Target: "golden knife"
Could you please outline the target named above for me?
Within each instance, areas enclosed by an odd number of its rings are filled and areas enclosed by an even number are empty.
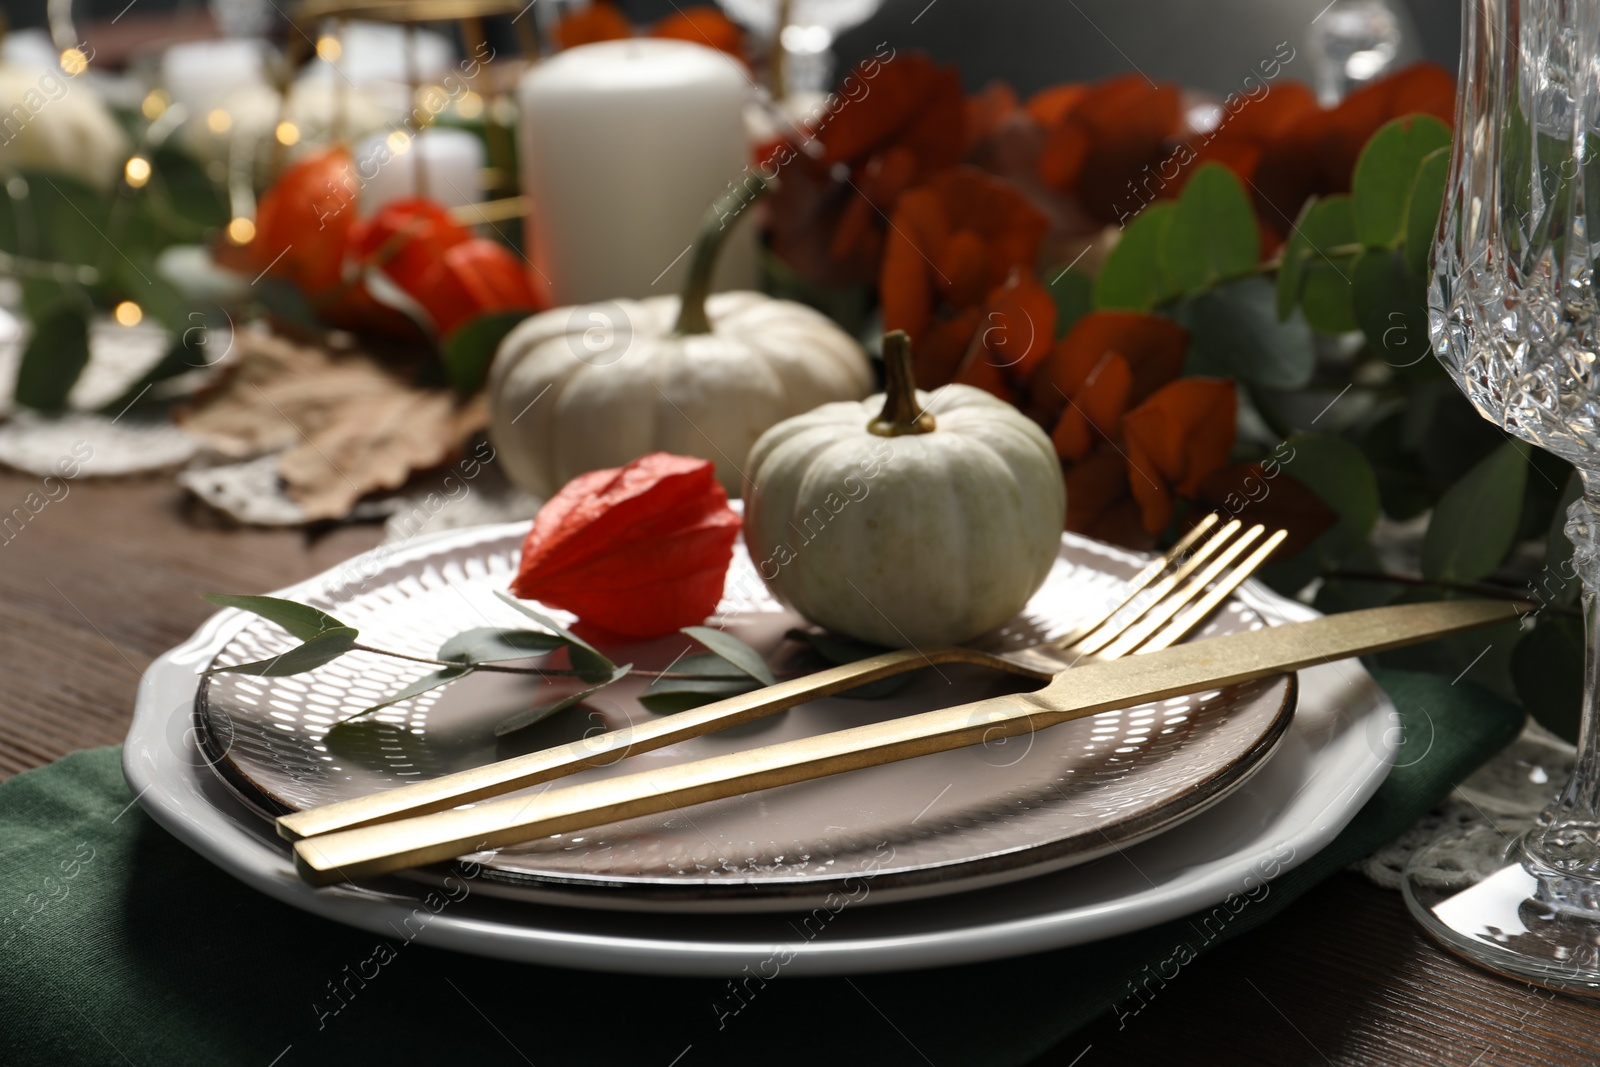
[[[1106,711],[1258,679],[1271,675],[1411,644],[1517,618],[1524,606],[1510,601],[1460,600],[1375,608],[1209,639],[1125,659],[1089,664],[1061,674],[1039,691],[1005,696],[595,782],[308,837],[294,844],[296,870],[313,886],[364,878],[514,843],[1011,736]]]

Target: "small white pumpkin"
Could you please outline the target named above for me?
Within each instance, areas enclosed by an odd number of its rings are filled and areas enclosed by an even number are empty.
[[[75,78],[59,70],[0,61],[0,170],[37,170],[66,175],[103,191],[109,190],[120,175],[130,150],[126,134],[86,78]]]
[[[619,466],[648,453],[662,451],[708,459],[730,496],[741,492],[741,464],[759,435],[778,422],[824,402],[864,398],[873,384],[870,362],[859,344],[827,317],[807,306],[753,292],[707,294],[725,220],[735,208],[721,202],[709,213],[694,252],[684,295],[590,304],[544,312],[518,325],[501,343],[489,375],[490,438],[510,479],[535,496],[547,497],[573,477],[589,470]]]
[[[745,540],[759,573],[771,592],[811,621],[843,635],[894,647],[960,643],[992,629],[1016,614],[1045,580],[1057,556],[1065,510],[1065,490],[1055,449],[1040,428],[1014,407],[978,389],[953,384],[928,395],[914,390],[909,339],[899,330],[885,338],[887,393],[861,402],[829,404],[774,426],[756,442],[747,464]]]

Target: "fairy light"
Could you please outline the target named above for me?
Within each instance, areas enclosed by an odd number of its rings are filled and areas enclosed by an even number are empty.
[[[147,183],[152,173],[152,169],[149,160],[141,156],[135,155],[127,160],[124,170],[125,178],[129,186],[136,188],[141,188]]]
[[[291,146],[299,142],[301,133],[297,125],[289,121],[280,121],[275,128],[275,137],[278,142],[286,146]]]
[[[122,326],[129,327],[137,325],[143,318],[142,309],[134,302],[125,300],[116,305],[113,312],[115,320]]]
[[[227,236],[236,245],[244,245],[249,243],[255,238],[256,228],[252,220],[241,216],[233,218],[227,226]]]
[[[330,35],[325,35],[316,40],[316,51],[319,57],[325,61],[331,63],[336,61],[342,56],[342,45],[338,38]]]
[[[60,65],[63,71],[70,76],[76,76],[84,72],[88,65],[88,58],[82,50],[75,47],[64,50],[60,57]]]
[[[232,128],[232,117],[225,109],[217,108],[210,111],[206,118],[206,126],[213,134],[226,134]]]
[[[167,109],[170,103],[167,93],[160,89],[154,89],[145,96],[141,102],[141,111],[146,119],[153,121],[161,116]]]
[[[399,156],[409,150],[411,139],[405,132],[397,130],[390,133],[386,140],[386,144],[391,153]]]
[[[457,113],[462,119],[471,120],[478,118],[483,112],[484,108],[483,98],[475,92],[469,90],[465,92],[457,99],[455,107]]]

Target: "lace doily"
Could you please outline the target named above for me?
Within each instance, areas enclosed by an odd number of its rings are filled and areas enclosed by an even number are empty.
[[[1519,738],[1468,777],[1440,804],[1399,837],[1351,867],[1381,887],[1399,890],[1402,873],[1413,854],[1452,832],[1505,825],[1524,826],[1550,802],[1570,774],[1575,758],[1575,748],[1530,719]],[[1477,854],[1470,849],[1440,854],[1438,878],[1454,883]]]

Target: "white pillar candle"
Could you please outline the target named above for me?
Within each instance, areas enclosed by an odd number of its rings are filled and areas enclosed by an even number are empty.
[[[161,64],[161,83],[173,103],[184,105],[192,118],[203,121],[225,94],[242,86],[266,84],[264,65],[265,41],[241,38],[187,43],[172,46],[164,53]]]
[[[737,63],[718,51],[675,40],[634,39],[591,44],[564,51],[524,73],[518,88],[520,168],[523,192],[531,199],[526,244],[557,305],[676,292],[683,281],[690,257],[685,253],[706,210],[749,163],[749,150],[742,115],[750,84]],[[746,210],[723,250],[714,288],[755,288],[757,281],[756,230]]]
[[[467,130],[445,127],[430,127],[411,137],[403,132],[377,133],[359,143],[354,157],[362,184],[359,203],[362,215],[370,214],[390,201],[422,195],[448,208],[481,201],[480,173],[485,164],[484,146],[480,138]],[[417,183],[419,163],[424,172],[421,192]]]

